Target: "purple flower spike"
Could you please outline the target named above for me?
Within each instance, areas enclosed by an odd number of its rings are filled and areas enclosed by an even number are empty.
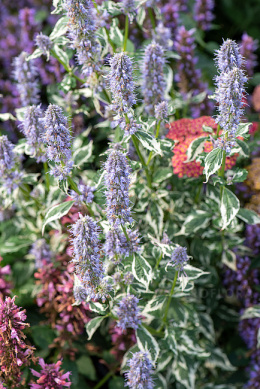
[[[45,239],[39,239],[34,242],[31,248],[29,253],[35,258],[35,265],[36,269],[40,268],[44,265],[43,264],[44,259],[47,263],[50,262],[53,255],[52,251],[50,250],[50,246],[47,244]]]
[[[168,103],[165,101],[163,101],[159,103],[155,106],[155,118],[158,120],[166,121],[168,117]]]
[[[2,135],[4,136],[0,136],[0,170],[1,176],[5,175],[7,171],[11,170],[14,166],[15,163],[13,150],[14,146],[8,139],[6,135]]]
[[[127,295],[126,297],[122,298],[122,299],[119,303],[116,313],[117,313],[118,319],[117,327],[118,327],[124,331],[128,328],[132,328],[136,330],[138,327],[140,323],[139,313],[140,311],[137,304],[138,304],[139,300],[138,298],[133,295]]]
[[[137,5],[135,0],[122,0],[122,2],[120,3],[122,6],[122,12],[129,17],[130,21],[132,22],[137,13]]]
[[[39,364],[41,368],[40,372],[34,371],[36,370],[31,369],[33,375],[38,378],[36,383],[31,383],[30,386],[31,389],[45,389],[49,388],[56,389],[62,389],[66,387],[70,388],[71,382],[69,378],[70,372],[64,373],[60,368],[62,363],[63,362],[59,361],[55,364],[49,364],[45,363],[41,357],[39,360]]]
[[[132,223],[131,211],[129,197],[130,175],[130,168],[125,155],[120,150],[120,145],[115,144],[113,149],[110,154],[105,164],[105,184],[107,189],[105,193],[106,197],[106,211],[108,220],[111,225],[115,227],[128,223]]]
[[[71,140],[72,138],[69,131],[67,119],[64,115],[61,108],[59,106],[50,104],[45,114],[44,120],[45,130],[46,130],[42,138],[44,142],[47,146],[47,155],[48,159],[55,162],[55,166],[51,169],[50,173],[56,177],[60,180],[65,179],[70,173],[72,169],[73,165],[73,161],[71,161]]]
[[[95,187],[87,186],[89,185],[79,184],[78,186],[79,192],[82,194],[80,195],[75,192],[76,191],[71,190],[70,193],[71,198],[75,201],[75,205],[77,205],[79,206],[84,202],[88,204],[92,203],[94,196],[93,192],[95,191]]]
[[[41,33],[37,35],[35,39],[36,44],[38,47],[42,52],[42,53],[48,57],[49,57],[50,50],[52,49],[53,45],[53,44],[49,37]]]
[[[254,73],[254,67],[256,67],[258,63],[257,60],[257,56],[255,52],[258,48],[258,40],[255,40],[246,33],[245,32],[242,36],[242,40],[240,44],[240,51],[242,56],[245,60],[244,66],[247,74],[250,77],[252,77]]]
[[[140,251],[140,245],[139,247],[140,239],[137,232],[130,229],[126,229],[129,240],[129,242],[121,229],[113,228],[107,233],[106,238],[106,242],[104,248],[106,255],[115,263],[119,263],[122,261],[123,257],[127,257],[135,252]]]
[[[14,73],[13,71],[14,78],[17,82],[17,88],[20,95],[21,102],[22,106],[26,106],[40,103],[39,102],[39,94],[38,96],[39,86],[37,80],[38,73],[36,67],[33,63],[33,61],[27,61],[28,53],[22,52],[19,56],[15,58],[13,62],[14,68]]]
[[[214,0],[196,0],[194,7],[194,18],[196,22],[197,20],[198,26],[198,27],[204,31],[209,30],[211,27],[211,23],[214,18],[213,10],[214,8]]]
[[[142,68],[143,78],[144,79],[142,89],[143,94],[144,98],[145,109],[149,114],[154,116],[154,106],[164,99],[164,95],[166,87],[163,70],[165,63],[164,53],[164,49],[157,43],[153,42],[147,46],[144,56]]]
[[[228,40],[224,41],[219,50],[216,51],[216,60],[217,66],[219,73],[231,71],[234,67],[238,68],[241,68],[243,64],[243,60],[238,44],[234,41],[230,39],[226,39]]]
[[[153,366],[151,360],[150,360],[147,352],[140,351],[133,354],[132,358],[127,362],[129,369],[126,374],[126,378],[127,380],[126,385],[131,389],[154,389],[154,384],[151,376],[153,372]]]
[[[175,248],[172,254],[170,262],[169,261],[168,265],[174,267],[176,271],[180,272],[184,272],[184,267],[187,263],[189,259],[189,258],[187,254],[187,249],[188,248],[179,246]]]

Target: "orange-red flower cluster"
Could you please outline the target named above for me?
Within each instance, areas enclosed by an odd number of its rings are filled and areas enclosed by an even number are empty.
[[[187,157],[186,153],[190,144],[196,139],[200,137],[207,136],[207,132],[203,131],[203,125],[213,128],[215,130],[217,129],[217,125],[213,118],[207,116],[203,116],[195,119],[181,119],[173,122],[168,125],[169,131],[167,135],[167,138],[175,140],[176,144],[173,150],[174,155],[172,159],[173,171],[180,178],[184,176],[191,177],[197,177],[203,174],[203,168],[199,162],[194,161],[186,163]],[[237,155],[235,155],[226,159],[226,170],[232,168],[236,162]],[[213,148],[212,141],[206,141],[204,145],[204,152],[209,153]]]

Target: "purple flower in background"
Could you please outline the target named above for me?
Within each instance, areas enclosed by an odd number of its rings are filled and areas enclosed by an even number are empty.
[[[11,274],[11,270],[10,265],[8,265],[1,267],[1,263],[3,259],[4,258],[0,257],[0,301],[3,300],[4,300],[4,298],[10,294],[11,290],[10,290],[12,286],[10,282],[5,279],[5,277],[10,275]]]
[[[64,115],[61,108],[59,106],[50,104],[47,110],[46,109],[44,120],[45,132],[42,137],[43,141],[47,146],[47,155],[48,159],[55,162],[55,167],[52,167],[50,173],[56,177],[60,180],[65,179],[69,174],[72,169],[73,165],[73,161],[71,161],[71,139],[70,130],[69,132],[67,119]]]
[[[89,77],[93,71],[100,71],[100,54],[101,48],[96,36],[96,31],[97,27],[96,22],[96,14],[91,0],[66,0],[63,5],[69,18],[69,30],[68,35],[71,41],[71,47],[76,49],[77,53],[77,59],[79,64],[82,65],[82,71],[85,77]]]
[[[149,114],[154,116],[154,106],[163,100],[166,88],[166,83],[164,77],[163,69],[165,64],[164,49],[157,43],[153,42],[146,47],[142,67],[143,83],[142,88],[142,92],[144,97],[144,101],[145,109]]]
[[[76,302],[79,303],[86,301],[88,294],[86,289],[82,284],[80,281],[76,284],[75,282],[74,285],[73,291],[74,297]]]
[[[36,68],[32,61],[27,61],[28,53],[22,52],[19,56],[15,58],[13,62],[14,68],[14,78],[17,82],[16,86],[20,95],[21,102],[22,106],[32,105],[34,104],[38,104],[39,100],[39,94],[38,96],[39,86],[37,80],[38,73]]]
[[[14,145],[9,141],[6,135],[2,135],[4,136],[0,136],[0,172],[1,176],[5,176],[10,169],[11,171],[14,166],[15,162],[15,158],[13,150],[14,149]]]
[[[258,224],[254,224],[256,225],[246,225],[246,240],[245,242],[248,247],[252,250],[254,255],[256,255],[260,254],[260,225]]]
[[[166,121],[168,117],[168,103],[165,101],[163,101],[159,103],[155,106],[155,118],[158,120]]]
[[[194,35],[195,29],[190,30],[186,30],[184,26],[180,26],[177,32],[176,38],[174,42],[174,48],[180,57],[177,61],[177,66],[178,72],[176,76],[176,80],[182,94],[186,99],[192,91],[192,97],[196,96],[201,93],[208,93],[208,85],[202,81],[202,75],[200,70],[195,67],[197,60],[195,56],[195,40]],[[202,115],[207,115],[211,114],[213,107],[213,103],[205,98],[199,105],[191,104],[192,115],[193,119]]]
[[[88,204],[92,203],[94,196],[93,192],[95,191],[95,187],[93,187],[83,184],[79,184],[78,187],[79,191],[81,194],[80,195],[75,192],[76,191],[71,190],[70,193],[71,198],[75,201],[75,205],[76,205],[80,206],[82,202],[84,202]]]
[[[30,148],[30,155],[36,158],[37,162],[45,162],[46,160],[45,151],[44,146],[42,141],[42,137],[45,131],[44,126],[43,118],[44,114],[40,107],[34,105],[27,108],[24,117],[22,124],[20,126],[21,130],[25,136],[28,144]]]
[[[96,222],[90,216],[80,216],[76,223],[71,226],[71,230],[73,249],[73,257],[72,262],[75,267],[75,273],[79,278],[83,286],[86,290],[87,295],[92,299],[101,298],[98,290],[104,276],[103,267],[101,260],[101,247],[99,237],[99,229]]]
[[[121,301],[119,303],[116,312],[118,319],[117,327],[118,327],[124,331],[128,328],[132,328],[136,330],[138,327],[140,323],[140,311],[138,307],[138,305],[139,299],[133,295],[128,295],[124,297],[123,297]]]
[[[137,13],[137,5],[135,0],[122,0],[121,4],[120,2],[122,12],[129,17],[130,21],[134,21],[133,20]]]
[[[167,27],[166,28],[162,22],[159,22],[152,34],[153,38],[153,40],[166,50],[170,50],[173,44],[172,40],[171,39],[171,29]]]
[[[52,48],[53,44],[49,37],[41,33],[37,35],[35,39],[35,42],[38,47],[42,52],[44,54],[47,56],[48,59],[50,51]]]
[[[243,59],[238,44],[234,41],[230,39],[226,39],[228,40],[224,41],[219,50],[216,51],[216,62],[219,73],[226,73],[231,70],[235,67],[237,68],[241,68],[243,64]]]
[[[154,387],[153,378],[152,380],[153,367],[152,363],[147,352],[140,351],[133,354],[132,358],[127,362],[129,369],[126,373],[126,380],[127,378],[126,385],[131,389],[153,389]]]
[[[198,25],[198,27],[204,31],[209,30],[211,27],[211,23],[214,18],[214,15],[212,11],[213,11],[215,3],[214,0],[197,0],[195,1],[194,10],[194,18]]]
[[[105,193],[106,199],[106,211],[108,220],[111,225],[115,227],[119,226],[120,224],[124,225],[127,223],[132,223],[131,211],[129,197],[130,173],[130,168],[125,155],[120,150],[121,146],[119,144],[115,144],[109,155],[107,160],[105,164],[105,185],[107,189]]]
[[[10,195],[15,189],[19,188],[22,182],[23,174],[23,172],[21,171],[16,170],[14,171],[10,171],[6,176],[3,183],[3,186],[8,194]]]
[[[104,248],[106,254],[114,263],[118,263],[122,261],[123,257],[127,257],[135,252],[140,252],[140,239],[136,230],[132,231],[131,229],[126,229],[129,240],[128,241],[123,231],[118,228],[112,228],[106,235],[106,240]]]
[[[175,33],[178,27],[179,22],[180,6],[177,2],[168,2],[161,7],[161,11],[164,17],[164,22],[165,26],[169,28],[171,32],[171,38],[174,39],[175,37]]]
[[[134,276],[133,273],[129,272],[126,272],[124,276],[124,281],[126,285],[128,285],[132,284],[134,280]]]
[[[245,32],[242,36],[242,40],[240,44],[240,52],[242,56],[245,60],[244,67],[246,71],[246,74],[250,77],[252,77],[254,73],[254,67],[256,67],[258,63],[257,60],[257,56],[255,52],[258,48],[258,40],[255,40],[250,36],[246,33]]]
[[[31,389],[45,389],[49,388],[54,389],[62,389],[65,387],[71,387],[71,382],[69,376],[71,372],[64,373],[64,371],[60,369],[62,363],[63,362],[59,361],[55,364],[49,364],[45,363],[41,357],[39,360],[39,364],[41,368],[40,372],[38,372],[33,369],[31,369],[32,374],[36,377],[38,377],[36,383],[29,384]]]
[[[37,239],[33,244],[29,252],[35,259],[35,265],[36,269],[41,268],[43,265],[43,261],[44,259],[47,263],[50,262],[53,255],[52,251],[50,250],[50,246],[47,244],[45,239]]]
[[[184,272],[184,267],[187,263],[189,259],[188,255],[187,254],[187,249],[188,248],[179,246],[175,248],[171,256],[171,260],[169,261],[168,266],[170,266],[174,267],[176,271],[180,272]]]

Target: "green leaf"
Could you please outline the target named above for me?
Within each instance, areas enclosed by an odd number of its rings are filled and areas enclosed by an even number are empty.
[[[136,20],[139,26],[142,26],[146,16],[146,12],[144,8],[142,7],[141,6],[138,10],[138,11],[137,15]]]
[[[185,221],[182,226],[180,232],[176,235],[186,235],[193,234],[197,232],[202,229],[205,229],[209,223],[211,219],[212,215],[208,212],[200,210],[197,210],[196,213],[192,213],[191,215],[186,216]]]
[[[134,134],[142,144],[145,149],[155,152],[157,154],[163,155],[160,147],[160,143],[156,140],[154,136],[147,132],[142,130],[138,130]]]
[[[237,168],[235,171],[235,173],[233,177],[232,178],[232,182],[242,182],[247,178],[248,172],[246,169]]]
[[[101,324],[104,319],[107,316],[99,316],[92,319],[87,323],[85,327],[86,327],[86,331],[88,335],[88,340],[90,340],[95,332]]]
[[[27,57],[27,61],[30,61],[39,57],[42,55],[42,52],[38,47],[31,55]]]
[[[103,304],[102,304],[98,302],[89,301],[88,303],[90,310],[97,313],[102,315],[103,313],[104,315],[108,307]]]
[[[179,355],[177,359],[175,361],[173,365],[173,373],[177,381],[181,383],[186,389],[195,389],[195,385],[196,373],[198,367],[198,363],[193,360],[189,360],[191,359],[182,355]]]
[[[149,284],[152,279],[152,269],[149,263],[140,255],[134,255],[132,266],[132,271],[135,278],[144,285],[148,289]]]
[[[49,209],[44,219],[44,221],[42,229],[42,234],[44,233],[45,227],[45,226],[51,222],[59,219],[63,216],[67,214],[73,205],[74,203],[74,201],[66,201],[58,205],[56,205]]]
[[[154,378],[154,389],[168,389],[167,381],[166,380],[161,374],[157,373]]]
[[[53,14],[59,14],[63,12],[64,12],[63,4],[63,0],[53,0],[53,5],[55,9],[50,13]]]
[[[59,58],[63,63],[65,68],[69,69],[69,58],[66,52],[61,49],[58,45],[54,45],[51,51],[52,52],[56,55],[55,56]]]
[[[218,148],[215,149],[213,149],[209,154],[208,153],[205,159],[205,164],[204,173],[206,176],[206,182],[208,182],[209,177],[213,174],[221,167],[223,156],[223,150]]]
[[[53,340],[55,339],[56,335],[54,330],[46,326],[32,326],[31,329],[31,331],[34,343],[36,345],[42,349],[48,349],[50,344],[52,344]]]
[[[237,214],[237,217],[244,221],[246,223],[251,225],[258,224],[260,223],[260,218],[257,214],[257,213],[253,211],[248,209],[240,208]]]
[[[155,363],[159,355],[160,350],[158,344],[156,340],[150,333],[147,329],[142,326],[139,326],[139,327],[136,331],[137,344],[141,351],[145,351],[146,352],[150,355],[150,359],[151,359],[153,363]]]
[[[97,379],[96,374],[95,368],[92,361],[90,357],[86,355],[82,355],[76,362],[78,370],[78,372],[86,377],[92,381],[94,381]]]
[[[236,260],[236,256],[234,252],[228,249],[224,249],[222,253],[222,259],[221,257],[222,263],[223,263],[227,266],[234,271],[237,271]]]
[[[59,19],[54,27],[54,28],[49,38],[53,41],[61,36],[65,35],[68,29],[68,25],[69,19],[67,16],[64,16]]]
[[[0,120],[4,121],[11,120],[18,120],[10,113],[0,113]]]
[[[123,377],[115,376],[109,381],[108,386],[108,388],[111,389],[120,389],[124,388],[125,384],[124,386],[125,381],[124,381]]]
[[[248,159],[250,152],[249,148],[246,142],[242,140],[238,139],[236,139],[236,141],[237,145],[232,148],[232,151],[230,155],[235,155],[233,154],[238,153],[242,156]]]
[[[223,187],[223,189],[221,199],[220,210],[222,218],[223,223],[222,228],[222,230],[226,228],[231,222],[234,219],[238,212],[240,207],[240,203],[238,198],[237,198],[235,194],[225,187]]]
[[[223,370],[228,371],[232,371],[236,370],[231,364],[229,360],[226,355],[227,354],[224,354],[222,350],[218,348],[212,348],[211,353],[207,360],[205,364],[206,366],[207,367],[212,369],[213,368],[217,367],[222,369]]]
[[[260,305],[256,306],[250,307],[246,309],[240,319],[242,320],[247,319],[256,318],[260,318]]]
[[[198,155],[202,153],[203,152],[204,144],[207,139],[207,137],[200,137],[191,142],[189,146],[186,155],[187,153],[187,160],[183,162],[186,162],[184,163],[190,162],[196,159]]]
[[[241,136],[242,136],[248,133],[251,125],[253,123],[242,123],[240,124],[239,125],[236,133],[236,137]]]
[[[159,168],[156,172],[153,177],[153,182],[158,183],[162,182],[169,178],[173,176],[173,173],[172,168]]]
[[[93,141],[91,140],[88,145],[81,147],[77,150],[74,152],[73,157],[74,162],[76,166],[80,166],[87,162],[91,162],[92,161],[93,145]]]

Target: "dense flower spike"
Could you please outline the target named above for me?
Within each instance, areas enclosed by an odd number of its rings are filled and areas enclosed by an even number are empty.
[[[163,70],[165,64],[164,51],[162,47],[158,43],[153,42],[146,47],[142,67],[143,81],[142,90],[144,98],[144,102],[146,111],[150,114],[154,116],[154,111],[155,105],[163,100],[166,87]]]
[[[163,101],[159,103],[155,106],[155,118],[158,120],[166,121],[168,117],[168,103],[165,101]]]
[[[184,267],[187,263],[189,259],[188,255],[187,254],[187,248],[185,247],[177,246],[172,253],[171,259],[168,265],[174,267],[176,271],[180,272],[184,272]]]
[[[11,274],[11,270],[10,265],[5,265],[7,266],[0,267],[0,301],[2,300],[10,294],[10,289],[12,286],[10,282],[5,279],[5,277]],[[0,266],[3,259],[4,258],[0,257]]]
[[[106,211],[108,220],[111,225],[115,227],[119,226],[121,224],[132,223],[131,211],[129,197],[130,173],[130,168],[125,155],[120,150],[120,145],[115,144],[109,155],[109,156],[105,164],[105,184],[107,189],[105,193],[106,197]]]
[[[72,262],[75,266],[75,272],[85,288],[89,297],[92,299],[100,298],[99,289],[102,280],[104,276],[103,267],[101,260],[101,249],[99,237],[99,230],[96,222],[90,216],[82,216],[80,213],[80,217],[76,223],[72,225],[71,230],[73,249],[73,257]]]
[[[168,2],[161,7],[161,11],[164,17],[164,22],[165,26],[169,28],[171,32],[171,38],[174,39],[176,30],[177,30],[179,22],[180,6],[177,2],[172,2],[170,3]]]
[[[194,35],[195,29],[190,30],[186,30],[184,26],[178,28],[176,37],[174,43],[174,48],[180,57],[177,61],[178,72],[176,76],[176,80],[183,96],[186,98],[191,91],[193,97],[203,92],[208,92],[208,85],[201,81],[202,77],[201,71],[195,67],[197,60],[195,56],[195,39]],[[213,106],[211,102],[206,98],[198,105],[191,105],[192,113],[192,117],[197,117],[203,114],[211,114]]]
[[[131,389],[153,389],[154,387],[153,378],[152,380],[153,367],[152,363],[147,352],[140,351],[133,354],[132,358],[127,362],[129,369],[126,374],[126,380],[127,378],[126,385]]]
[[[44,362],[44,361],[41,357],[39,360],[39,364],[41,368],[41,372],[38,372],[33,369],[31,369],[33,375],[38,378],[36,383],[31,383],[30,386],[31,389],[45,389],[49,388],[54,389],[62,389],[66,387],[70,388],[71,382],[69,378],[70,372],[64,373],[60,368],[62,363],[63,362],[59,361],[55,364],[48,364]]]
[[[72,138],[69,131],[67,119],[64,115],[61,108],[59,106],[50,104],[45,114],[44,120],[45,132],[43,136],[43,140],[47,145],[47,155],[48,159],[55,162],[55,166],[51,169],[50,173],[56,177],[61,180],[67,177],[72,169],[73,163],[70,159],[71,159],[71,140]]]
[[[13,63],[14,67],[14,78],[17,82],[17,88],[19,93],[22,106],[25,106],[34,104],[38,104],[39,100],[38,90],[39,88],[37,78],[38,73],[36,67],[32,61],[27,61],[28,53],[22,52],[19,56],[15,58]]]
[[[112,102],[111,109],[116,112],[117,112],[118,116],[123,117],[125,113],[128,113],[130,109],[136,102],[134,92],[134,88],[132,64],[132,60],[123,52],[114,55],[110,60],[110,64],[111,68],[107,78],[108,78],[110,88],[112,95]]]
[[[97,27],[96,22],[96,16],[92,1],[90,0],[66,0],[63,5],[67,12],[69,19],[69,30],[68,35],[71,40],[71,46],[77,50],[77,59],[79,64],[82,65],[82,72],[87,78],[91,75],[93,71],[100,71],[100,52],[101,48],[96,36],[96,31]]]
[[[254,69],[257,65],[258,64],[257,60],[257,56],[255,52],[258,48],[258,40],[255,40],[250,36],[246,33],[245,32],[242,36],[242,40],[240,44],[240,51],[242,56],[245,60],[244,67],[246,71],[246,74],[250,77],[252,77],[254,73]]]
[[[120,2],[121,8],[123,13],[129,17],[130,21],[134,21],[133,20],[137,13],[137,5],[135,0],[122,0],[121,4]]]
[[[231,70],[235,67],[237,68],[241,68],[243,64],[243,60],[238,44],[234,41],[230,39],[226,39],[228,40],[224,41],[219,50],[216,51],[216,62],[219,73],[223,72],[227,72]]]
[[[140,315],[140,310],[138,306],[139,299],[133,295],[128,295],[124,297],[123,297],[121,301],[120,301],[116,311],[118,317],[118,321],[117,326],[120,328],[124,331],[128,328],[132,328],[136,330],[141,322],[139,317]]]
[[[0,364],[1,368],[0,373],[0,378],[3,378],[5,383],[11,388],[17,388],[21,378],[21,366],[26,366],[30,364],[30,358],[34,359],[33,354],[34,348],[26,344],[24,340],[26,337],[23,332],[24,329],[30,325],[24,321],[26,320],[25,310],[21,311],[21,308],[18,308],[15,303],[15,298],[6,297],[4,302],[0,300]]]
[[[44,54],[48,57],[49,57],[50,50],[52,49],[53,44],[49,37],[41,33],[37,35],[35,39],[36,44],[38,47],[42,52]]]
[[[194,19],[195,19],[197,23],[199,28],[205,31],[210,29],[211,27],[211,23],[214,18],[213,10],[214,8],[214,0],[196,0],[194,7]]]
[[[127,257],[135,252],[141,251],[140,250],[139,242],[140,244],[140,239],[136,230],[132,231],[131,229],[126,229],[129,241],[126,237],[122,230],[118,228],[113,228],[106,234],[106,242],[104,248],[106,254],[114,263],[118,263],[122,261],[123,257]]]
[[[126,285],[128,285],[132,284],[133,280],[134,280],[134,276],[133,273],[130,272],[126,272],[124,276],[124,281]]]
[[[50,262],[53,255],[52,251],[50,250],[50,246],[47,244],[45,239],[38,239],[38,240],[34,242],[29,252],[35,259],[35,266],[37,269],[42,267],[43,265],[43,261]]]
[[[92,203],[94,196],[93,192],[95,191],[95,187],[93,187],[83,184],[79,184],[78,187],[79,192],[81,193],[80,195],[74,191],[70,191],[70,195],[73,200],[75,201],[75,205],[76,205],[80,206],[82,202],[84,202],[88,204]]]
[[[1,176],[4,176],[7,172],[13,168],[15,163],[13,150],[14,146],[8,139],[6,135],[2,135],[4,136],[0,136],[0,172]]]
[[[44,146],[42,142],[42,137],[45,131],[44,127],[43,116],[44,116],[43,112],[39,106],[32,105],[26,109],[25,116],[24,114],[24,119],[20,127],[22,131],[26,138],[28,144],[30,148],[30,152],[31,156],[36,157],[37,162],[45,162],[46,160]]]
[[[170,28],[164,26],[162,22],[159,22],[154,31],[153,32],[153,40],[166,50],[170,50],[173,44],[172,40],[171,39],[171,32]]]

